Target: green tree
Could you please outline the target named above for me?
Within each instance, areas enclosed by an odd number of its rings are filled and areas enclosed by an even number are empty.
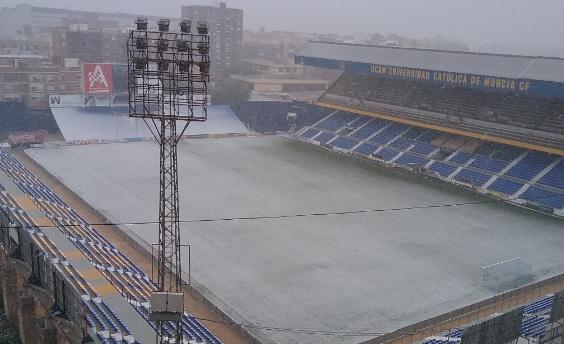
[[[211,92],[211,98],[212,104],[217,105],[237,105],[249,100],[251,93],[251,87],[248,83],[241,81],[228,78],[224,78],[216,82],[215,88]]]

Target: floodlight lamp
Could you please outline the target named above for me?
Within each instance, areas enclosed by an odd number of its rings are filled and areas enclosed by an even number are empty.
[[[164,32],[168,32],[169,30],[170,24],[170,20],[168,19],[160,19],[157,24],[158,24],[159,31]]]
[[[183,52],[185,53],[190,51],[190,42],[183,40],[178,40],[177,43],[177,48],[178,52]]]
[[[197,28],[198,34],[203,35],[207,35],[208,33],[208,25],[206,21],[198,21],[197,26]]]
[[[136,40],[136,49],[139,50],[143,50],[147,49],[148,45],[147,40],[145,37],[137,37]]]
[[[200,73],[204,75],[205,75],[209,74],[210,68],[210,62],[201,62],[198,64],[200,71]]]
[[[190,70],[190,62],[186,61],[179,61],[178,63],[179,71],[182,73],[188,73]]]
[[[158,61],[157,64],[158,71],[162,72],[167,71],[168,71],[169,67],[169,62],[167,61]]]
[[[160,53],[164,52],[168,50],[168,41],[165,39],[162,38],[158,40],[157,47],[158,52]]]
[[[146,17],[138,17],[136,21],[137,30],[147,30],[148,22]]]
[[[199,43],[198,46],[198,50],[200,55],[208,55],[209,51],[209,46],[205,43]]]
[[[135,68],[138,70],[144,70],[148,63],[148,60],[144,58],[140,57],[136,57],[134,58]]]
[[[185,19],[183,19],[180,23],[181,32],[184,33],[190,33],[192,24],[191,20]]]

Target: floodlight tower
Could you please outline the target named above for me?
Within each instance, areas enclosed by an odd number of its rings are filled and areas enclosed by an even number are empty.
[[[129,110],[130,117],[142,118],[160,147],[159,235],[157,255],[157,291],[150,296],[151,319],[157,322],[157,343],[172,341],[182,344],[182,332],[180,323],[184,308],[183,304],[179,217],[177,145],[190,123],[194,121],[205,121],[207,117],[207,91],[210,71],[208,26],[206,22],[198,22],[195,33],[191,32],[192,21],[182,20],[179,33],[169,32],[170,20],[160,19],[157,24],[158,30],[149,30],[147,18],[138,18],[136,22],[136,30],[131,30],[127,41]],[[165,338],[163,331],[166,322],[172,325],[174,338]]]

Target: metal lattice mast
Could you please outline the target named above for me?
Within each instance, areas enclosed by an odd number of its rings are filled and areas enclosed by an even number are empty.
[[[161,121],[160,135],[160,169],[159,222],[159,262],[157,282],[159,291],[166,291],[181,292],[182,278],[180,247],[179,216],[178,181],[176,129],[176,120],[167,120]],[[167,271],[174,272],[167,275]]]
[[[151,305],[150,318],[158,323],[157,342],[162,343],[172,339],[177,343],[182,343],[181,318],[184,310],[183,303],[180,235],[177,148],[179,140],[190,123],[194,121],[205,121],[207,117],[207,90],[209,79],[209,42],[208,29],[205,22],[198,22],[197,33],[191,33],[191,23],[188,19],[181,21],[181,33],[169,33],[169,21],[165,19],[158,20],[158,31],[147,30],[147,18],[139,18],[136,23],[138,29],[130,31],[127,47],[128,55],[129,116],[143,119],[160,147],[160,177],[158,245],[157,255],[157,292],[151,295]],[[170,322],[174,330],[174,338],[165,338],[163,330],[166,322]],[[179,134],[177,124],[181,125]]]

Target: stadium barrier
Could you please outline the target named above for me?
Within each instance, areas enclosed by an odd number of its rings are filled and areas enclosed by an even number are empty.
[[[384,344],[399,343],[406,344],[419,343],[429,336],[429,333],[441,333],[450,329],[463,327],[463,326],[483,319],[494,313],[502,313],[521,306],[525,305],[543,297],[548,294],[558,292],[564,290],[564,274],[562,274],[548,279],[529,284],[529,285],[506,292],[484,300],[405,327],[381,336],[370,339],[360,344]]]
[[[123,143],[146,142],[153,142],[156,140],[152,137],[145,137],[141,138],[133,138],[111,139],[83,139],[67,141],[61,141],[38,144],[31,144],[30,148],[56,148],[66,146],[82,145],[105,144]],[[187,135],[183,135],[181,139],[195,139],[218,138],[240,137],[249,136],[257,136],[244,133],[222,133],[220,134],[205,134]],[[0,147],[10,148],[9,144],[0,144]]]

